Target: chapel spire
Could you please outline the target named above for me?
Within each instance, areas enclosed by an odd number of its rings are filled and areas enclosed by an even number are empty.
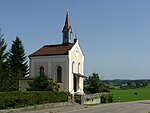
[[[71,37],[72,31],[71,26],[69,22],[68,12],[67,10],[66,17],[65,24],[62,31],[63,35],[63,44],[66,44],[71,43]]]

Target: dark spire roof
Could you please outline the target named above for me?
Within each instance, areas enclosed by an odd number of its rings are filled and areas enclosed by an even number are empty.
[[[70,28],[72,33],[72,31],[71,26],[69,21],[68,12],[67,10],[66,17],[65,24],[62,31],[63,32],[66,27],[69,31]]]
[[[65,25],[69,30],[70,25],[68,15],[68,11],[67,11],[65,23]]]

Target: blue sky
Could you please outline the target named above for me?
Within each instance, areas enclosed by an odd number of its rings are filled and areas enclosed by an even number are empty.
[[[0,0],[0,27],[7,43],[9,50],[13,40],[18,36],[22,39],[27,55],[31,54],[33,52],[41,47],[46,44],[54,44],[62,42],[62,34],[61,32],[64,24],[66,11],[68,8],[69,12],[69,19],[73,30],[73,34],[72,39],[74,38],[74,34],[77,33],[80,44],[85,56],[85,75],[89,75],[94,72],[99,74],[102,79],[150,79],[150,6],[150,0]]]

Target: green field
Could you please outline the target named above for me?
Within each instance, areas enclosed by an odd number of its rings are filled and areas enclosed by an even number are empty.
[[[139,89],[135,89],[121,90],[118,89],[118,90],[115,89],[111,90],[111,93],[113,93],[113,101],[116,102],[125,102],[130,101],[145,100],[150,100],[150,88],[137,88]]]

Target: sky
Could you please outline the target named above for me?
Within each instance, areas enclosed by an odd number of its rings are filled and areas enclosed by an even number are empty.
[[[79,42],[85,57],[85,66],[84,72],[86,76],[92,75],[92,73],[98,73],[101,79],[150,79],[150,5],[150,0],[0,0],[0,25],[1,31],[4,35],[4,38],[7,43],[7,50],[9,50],[11,46],[13,40],[15,40],[16,36],[20,37],[23,43],[25,50],[26,54],[28,55],[40,48],[44,45],[49,44],[49,45],[54,44],[62,43],[62,29],[64,25],[66,13],[66,10],[69,10],[69,20],[73,30],[72,41],[77,33]]]

